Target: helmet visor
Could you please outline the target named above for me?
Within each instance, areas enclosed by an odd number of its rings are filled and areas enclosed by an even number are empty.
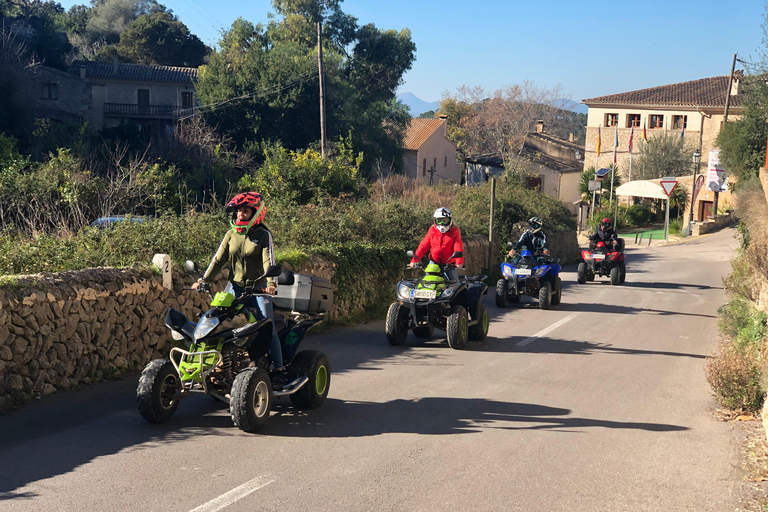
[[[442,226],[446,226],[450,225],[452,219],[448,218],[436,218],[435,221],[436,225]]]

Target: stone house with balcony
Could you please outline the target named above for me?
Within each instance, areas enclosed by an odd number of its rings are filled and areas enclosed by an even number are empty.
[[[454,184],[461,184],[462,165],[457,162],[457,146],[447,138],[447,120],[445,116],[438,119],[432,119],[412,118],[408,125],[404,139],[404,147],[405,151],[403,161],[405,175],[409,178],[431,184],[436,184],[441,181],[447,181]]]
[[[71,65],[70,74],[88,82],[90,89],[90,100],[88,120],[95,130],[117,126],[125,122],[133,123],[143,128],[150,125],[171,126],[175,119],[187,113],[191,113],[197,104],[194,86],[194,82],[197,78],[197,68],[140,65],[120,63],[116,60],[112,62],[76,61]]]
[[[660,133],[679,134],[694,147],[700,148],[701,158],[701,170],[706,173],[709,151],[715,148],[715,141],[725,120],[725,107],[728,102],[728,115],[731,120],[739,117],[744,109],[740,88],[744,73],[737,70],[729,90],[730,75],[726,75],[614,94],[582,100],[588,107],[585,152],[585,163],[596,168],[608,167],[613,161],[613,153],[616,135],[618,137],[617,164],[625,182],[629,178],[630,156],[628,146],[630,135],[634,131],[632,155],[638,156],[644,126],[649,139]],[[698,196],[694,211],[694,220],[699,221],[710,216],[714,197],[714,192],[703,190]],[[598,159],[596,152],[599,126],[601,134],[601,151]],[[692,177],[678,179],[682,183],[688,182],[689,201]]]

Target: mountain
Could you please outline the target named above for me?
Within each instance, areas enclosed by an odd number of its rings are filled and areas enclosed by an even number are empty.
[[[587,105],[582,104],[578,102],[568,99],[564,99],[560,100],[557,100],[557,102],[562,102],[562,108],[564,109],[573,111],[577,113],[587,114],[588,110]]]
[[[409,107],[411,116],[416,117],[425,112],[432,110],[436,110],[439,105],[439,101],[427,102],[422,100],[414,95],[413,93],[407,92],[396,95],[397,99]]]

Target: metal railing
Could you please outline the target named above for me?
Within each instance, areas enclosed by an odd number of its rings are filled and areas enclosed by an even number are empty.
[[[167,118],[180,117],[186,112],[191,112],[193,108],[180,108],[176,106],[168,105],[145,105],[117,103],[104,103],[104,116],[134,117],[157,118]]]

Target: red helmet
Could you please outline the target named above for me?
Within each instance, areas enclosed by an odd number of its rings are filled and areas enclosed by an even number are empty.
[[[599,248],[603,248],[605,247],[605,243],[601,241],[599,242],[597,242],[596,247]]]
[[[246,192],[235,195],[226,205],[226,210],[234,212],[230,221],[230,225],[235,232],[240,234],[247,233],[253,225],[259,224],[264,220],[266,211],[262,196],[256,192]],[[247,207],[252,209],[254,213],[251,218],[244,221],[238,221],[236,211],[243,207]]]
[[[612,222],[610,218],[603,218],[601,222],[600,227],[603,231],[611,228],[612,224]]]

